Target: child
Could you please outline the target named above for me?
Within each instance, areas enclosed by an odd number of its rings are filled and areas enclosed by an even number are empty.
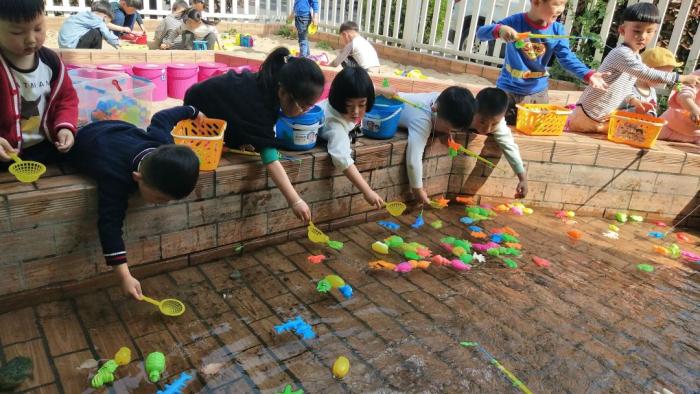
[[[344,23],[340,27],[340,39],[344,46],[343,50],[340,53],[328,66],[335,67],[342,64],[343,67],[354,66],[358,66],[368,71],[379,72],[380,66],[377,53],[373,46],[364,38],[360,35],[358,26],[355,22],[349,21]]]
[[[569,121],[569,130],[579,132],[595,132],[604,133],[608,132],[609,117],[610,113],[620,106],[623,101],[629,94],[631,88],[639,77],[651,83],[675,84],[679,82],[692,85],[700,81],[699,76],[689,75],[680,75],[674,72],[666,72],[653,69],[644,65],[639,54],[656,34],[661,19],[657,7],[650,3],[638,3],[625,9],[622,16],[622,22],[618,30],[623,39],[623,43],[608,54],[601,65],[600,70],[605,73],[605,80],[609,85],[609,89],[605,91],[597,90],[590,86],[582,93],[576,108]]]
[[[308,28],[311,23],[318,25],[319,5],[318,0],[294,0],[294,7],[290,18],[294,18],[298,36],[300,57],[307,57],[310,55],[308,39]]]
[[[441,93],[396,93],[393,89],[377,88],[379,94],[389,97],[398,96],[411,102],[417,106],[404,105],[399,122],[399,126],[408,129],[408,141],[406,155],[406,163],[410,187],[420,203],[429,204],[430,200],[423,186],[422,178],[423,170],[422,160],[424,151],[431,134],[438,137],[440,143],[447,144],[452,132],[467,131],[472,122],[476,104],[474,97],[470,91],[462,87],[453,86],[446,89]]]
[[[658,100],[655,88],[648,81],[641,79],[637,79],[636,83],[632,89],[632,93],[625,98],[622,104],[619,108],[622,110],[632,112],[645,113],[655,117],[657,116],[656,108]],[[665,72],[670,72],[683,64],[676,61],[675,56],[667,49],[660,47],[656,47],[645,50],[641,57],[642,62],[648,67]]]
[[[102,43],[103,39],[115,48],[119,48],[119,39],[108,28],[106,23],[110,23],[114,16],[110,4],[106,1],[96,1],[92,3],[90,11],[83,11],[69,17],[63,24],[59,32],[58,39],[59,48],[84,49],[102,49]]]
[[[43,47],[46,35],[46,28],[43,0],[5,1],[0,9],[0,114],[0,160],[6,168],[11,160],[10,154],[17,154],[24,159],[44,162],[57,161],[60,157],[57,152],[64,153],[69,151],[73,145],[78,115],[78,98],[64,65],[57,54],[48,48]]]
[[[124,121],[100,121],[91,123],[81,129],[77,136],[75,148],[71,154],[71,158],[79,169],[97,181],[98,201],[98,229],[103,252],[107,265],[112,266],[120,279],[123,292],[140,300],[142,295],[139,281],[131,276],[127,263],[127,255],[122,235],[122,228],[127,208],[129,196],[138,190],[145,202],[159,204],[186,197],[195,187],[199,174],[199,161],[196,155],[189,147],[174,145],[170,132],[178,121],[202,117],[194,107],[184,106],[161,111],[155,114],[146,132]]]
[[[194,48],[194,41],[207,41],[207,49],[214,50],[218,38],[216,28],[212,26],[202,19],[201,12],[193,8],[190,8],[183,13],[184,26],[182,28],[182,44],[184,48],[190,50]]]
[[[548,103],[548,73],[546,68],[554,55],[563,68],[598,89],[603,89],[607,87],[601,73],[591,70],[570,51],[568,39],[528,39],[522,49],[517,48],[515,44],[518,39],[518,33],[527,32],[543,34],[566,35],[565,26],[556,20],[566,8],[567,0],[533,0],[529,12],[512,15],[495,24],[480,27],[477,32],[478,39],[485,41],[500,38],[507,42],[504,65],[496,84],[509,95],[510,105],[506,118],[508,125],[515,125],[517,115],[516,104],[525,103]]]
[[[325,111],[325,124],[319,136],[328,142],[327,147],[335,168],[343,172],[348,179],[362,192],[365,199],[370,205],[380,208],[384,205],[383,199],[375,192],[371,188],[357,169],[352,158],[351,142],[348,134],[356,128],[358,123],[364,116],[367,111],[371,110],[375,99],[375,92],[372,80],[365,70],[357,67],[343,69],[337,74],[331,85],[328,100],[323,101],[319,104]]]
[[[125,38],[126,37],[138,36],[146,34],[138,11],[143,8],[143,0],[121,0],[118,2],[114,2],[110,3],[114,17],[111,22],[106,25],[119,37]],[[138,23],[142,30],[141,34],[133,30],[135,23]],[[130,32],[131,36],[121,37]]]
[[[527,177],[518,146],[515,142],[510,129],[506,124],[505,117],[509,104],[507,95],[503,90],[496,88],[483,88],[476,96],[476,104],[477,108],[469,131],[483,135],[489,135],[493,136],[495,141],[502,151],[506,159],[519,180],[519,182],[516,188],[515,198],[526,198],[528,190]]]
[[[153,49],[183,49],[181,32],[183,24],[183,13],[187,10],[188,6],[187,2],[183,0],[176,0],[172,6],[172,13],[164,18],[159,24],[154,35],[154,40],[149,48]]]
[[[259,152],[270,176],[286,199],[296,216],[306,221],[310,220],[310,211],[308,206],[299,196],[294,189],[283,166],[279,162],[279,154],[276,148],[279,144],[275,138],[275,126],[280,113],[290,117],[298,116],[313,107],[322,93],[324,85],[324,76],[319,66],[309,59],[292,57],[288,49],[281,46],[272,51],[262,64],[259,72],[238,74],[232,71],[196,84],[187,91],[184,100],[185,104],[195,106],[210,117],[226,120],[225,144],[230,148],[249,150],[251,147]]]
[[[684,85],[679,92],[673,92],[670,97],[668,103],[669,108],[660,116],[668,122],[663,128],[660,134],[659,139],[671,141],[689,142],[700,146],[700,86],[690,86]],[[700,70],[696,70],[693,74],[700,77]]]

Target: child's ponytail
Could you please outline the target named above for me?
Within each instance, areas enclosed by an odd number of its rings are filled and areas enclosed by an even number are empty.
[[[265,91],[269,93],[274,100],[277,101],[279,87],[283,87],[294,98],[304,104],[313,104],[320,96],[323,90],[325,79],[320,67],[314,62],[306,58],[293,57],[288,49],[284,47],[278,47],[269,54],[261,66],[258,77],[260,83]]]

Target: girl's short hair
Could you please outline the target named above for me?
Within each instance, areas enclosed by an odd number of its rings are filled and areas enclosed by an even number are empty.
[[[374,105],[375,97],[375,92],[374,85],[367,71],[360,67],[346,67],[336,75],[331,85],[328,101],[331,106],[337,111],[342,114],[346,113],[346,102],[348,99],[367,98],[366,111],[370,111]]]

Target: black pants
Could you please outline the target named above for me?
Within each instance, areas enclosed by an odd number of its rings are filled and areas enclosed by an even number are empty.
[[[99,30],[95,28],[90,30],[81,37],[76,47],[78,49],[102,49],[102,36]]]
[[[507,124],[512,126],[516,125],[517,117],[517,104],[546,104],[549,102],[548,89],[528,96],[519,95],[508,92],[506,92],[508,96],[509,100],[509,107],[506,113],[505,117]]]

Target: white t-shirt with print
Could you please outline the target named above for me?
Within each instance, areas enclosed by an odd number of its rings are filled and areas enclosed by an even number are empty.
[[[20,122],[23,138],[22,147],[27,148],[33,146],[42,142],[46,138],[41,130],[41,120],[46,108],[51,91],[50,82],[52,78],[52,72],[51,68],[40,60],[38,60],[36,69],[30,70],[19,70],[15,68],[11,69],[19,88],[21,99],[21,106],[20,111],[21,115]]]

